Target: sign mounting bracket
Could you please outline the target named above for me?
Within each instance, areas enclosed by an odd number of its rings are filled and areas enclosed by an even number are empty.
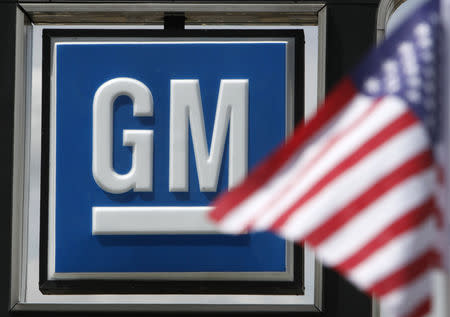
[[[184,30],[185,28],[185,24],[186,18],[184,12],[165,12],[164,15],[164,29],[167,30]]]

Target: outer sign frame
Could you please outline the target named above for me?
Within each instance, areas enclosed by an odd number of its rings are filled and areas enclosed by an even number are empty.
[[[254,278],[246,278],[245,274],[227,278],[212,278],[205,275],[194,276],[187,271],[186,276],[170,274],[163,274],[145,278],[145,276],[127,276],[120,278],[109,276],[82,275],[78,276],[74,275],[63,278],[58,278],[49,274],[49,260],[50,248],[54,247],[54,242],[49,234],[51,220],[49,210],[50,191],[51,129],[51,107],[53,51],[55,40],[64,38],[73,41],[77,39],[81,41],[96,41],[100,38],[109,41],[156,38],[168,40],[184,38],[194,38],[200,40],[211,39],[236,40],[248,38],[264,41],[268,39],[275,40],[291,39],[294,43],[294,86],[292,100],[293,108],[291,112],[293,118],[292,125],[286,120],[287,134],[292,131],[293,125],[304,118],[304,36],[302,31],[296,30],[95,30],[67,29],[46,29],[43,34],[42,95],[42,134],[41,167],[41,202],[39,280],[39,289],[45,294],[244,294],[303,295],[305,286],[304,265],[305,254],[303,249],[291,243],[286,242],[286,254],[292,254],[288,258],[287,268],[288,278],[274,278],[266,279],[261,275]]]

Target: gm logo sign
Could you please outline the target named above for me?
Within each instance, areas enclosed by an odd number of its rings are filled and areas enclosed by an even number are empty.
[[[207,141],[199,81],[187,79],[170,80],[169,161],[169,185],[168,192],[189,192],[189,134],[191,135],[198,178],[199,192],[217,192],[220,171],[227,133],[229,128],[229,155],[233,158],[228,160],[228,186],[233,186],[242,180],[247,173],[248,139],[248,80],[238,80],[234,79],[220,80],[220,85],[210,148]],[[125,174],[120,174],[115,171],[113,161],[114,102],[118,96],[126,95],[133,101],[133,117],[153,117],[154,106],[152,92],[146,85],[137,80],[129,78],[115,78],[101,85],[94,95],[93,109],[92,174],[98,186],[108,193],[119,194],[132,190],[136,192],[153,192],[153,180],[154,134],[152,130],[123,130],[123,145],[132,147],[130,171]],[[199,224],[205,222],[204,208],[195,210],[181,207],[121,207],[93,207],[93,234],[109,234],[126,232],[130,234],[149,234],[165,231],[184,232],[189,231],[199,233],[209,226]],[[186,218],[181,224],[172,214],[175,209],[180,217]],[[161,220],[167,218],[163,228]]]
[[[270,233],[245,234],[233,236],[219,234],[205,216],[211,203],[220,192],[236,185],[244,179],[248,171],[283,141],[293,128],[295,116],[301,118],[303,101],[295,92],[302,91],[301,69],[303,61],[295,53],[302,41],[297,32],[241,32],[239,37],[219,31],[198,32],[194,31],[168,35],[163,31],[146,31],[127,34],[101,31],[93,34],[86,31],[48,31],[44,41],[42,175],[41,201],[43,253],[42,292],[47,293],[69,292],[124,293],[196,293],[200,287],[211,292],[224,282],[229,288],[235,281],[244,280],[250,283],[263,283],[257,289],[276,293],[279,288],[270,286],[271,281],[293,282],[296,275],[294,260],[297,256],[292,246]],[[173,286],[176,281],[182,281],[187,288]],[[242,284],[235,289],[242,291]]]
[[[189,127],[192,132],[192,138],[200,187],[200,191],[216,192],[228,125],[230,123],[230,154],[233,158],[229,163],[229,186],[236,185],[247,173],[248,129],[248,80],[220,80],[220,85],[211,145],[211,150],[209,154],[205,130],[199,80],[170,80],[170,97],[169,192],[189,192],[188,165],[188,141]],[[93,162],[92,167],[93,175],[98,185],[107,192],[118,194],[133,190],[139,192],[149,192],[153,190],[153,130],[123,130],[123,146],[133,146],[133,156],[131,170],[126,175],[115,173],[113,165],[113,104],[117,97],[123,95],[129,96],[133,102],[133,116],[153,116],[153,98],[150,89],[140,81],[129,78],[116,78],[106,82],[96,92],[93,104]]]

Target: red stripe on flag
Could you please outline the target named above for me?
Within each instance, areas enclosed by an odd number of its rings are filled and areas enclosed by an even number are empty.
[[[348,204],[335,214],[327,219],[327,220],[304,238],[311,246],[316,246],[320,244],[325,240],[376,200],[396,186],[412,176],[425,170],[433,165],[433,158],[430,150],[418,154],[402,164],[389,174],[384,177],[371,186],[370,188]]]
[[[409,313],[408,314],[403,316],[404,317],[421,317],[425,315],[431,311],[431,298],[429,297],[427,297]]]
[[[275,221],[271,227],[272,230],[277,230],[286,223],[291,216],[293,214],[305,203],[320,192],[323,188],[339,176],[346,172],[350,168],[360,161],[377,148],[403,130],[418,122],[417,119],[409,110],[393,121],[361,146],[349,156],[338,164],[328,173],[314,185],[284,213]]]
[[[369,242],[350,257],[335,267],[335,269],[343,273],[347,272],[355,267],[365,260],[371,255],[392,240],[397,237],[422,223],[432,215],[433,211],[432,211],[435,207],[433,198],[420,205],[395,221],[382,231],[378,233],[376,237]]]
[[[356,88],[348,77],[343,79],[327,97],[325,102],[314,117],[304,125],[304,123],[298,124],[291,138],[277,151],[266,160],[261,163],[252,171],[247,179],[239,186],[233,189],[225,195],[221,195],[214,203],[214,210],[208,214],[212,220],[219,221],[231,210],[238,205],[254,192],[261,187],[288,162],[292,155],[302,147],[306,143],[344,108],[357,92]]]
[[[376,283],[366,291],[370,294],[381,297],[393,291],[398,288],[403,286],[411,282],[419,276],[423,274],[431,268],[435,266],[440,261],[439,254],[434,250],[428,250],[416,259],[395,272],[384,278]]]

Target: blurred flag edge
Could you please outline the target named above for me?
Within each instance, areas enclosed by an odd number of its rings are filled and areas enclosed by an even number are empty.
[[[440,72],[439,80],[440,86],[439,90],[440,92],[439,96],[442,107],[442,119],[441,130],[442,140],[441,144],[442,148],[437,157],[438,163],[442,170],[444,186],[440,187],[440,192],[438,196],[438,202],[444,218],[444,228],[439,233],[437,241],[439,249],[442,255],[443,263],[443,269],[435,277],[435,298],[436,304],[434,308],[435,315],[432,317],[450,316],[450,251],[450,209],[450,188],[449,184],[450,176],[449,160],[450,156],[450,91],[449,87],[450,77],[450,0],[440,0],[440,17],[442,29],[440,38],[441,48],[441,54],[440,69],[445,71]]]
[[[437,235],[444,227],[439,193],[442,193],[444,173],[437,163],[439,154],[444,152],[440,131],[441,107],[438,101],[439,35],[439,0],[431,0],[418,9],[385,41],[375,49],[347,76],[334,88],[311,120],[298,126],[291,137],[264,161],[256,167],[242,183],[217,199],[209,216],[223,232],[234,233],[270,230],[289,240],[310,245],[324,264],[337,270],[363,291],[379,299],[382,313],[388,316],[408,317],[425,315],[431,309],[431,271],[441,264],[441,253],[437,244]]]

